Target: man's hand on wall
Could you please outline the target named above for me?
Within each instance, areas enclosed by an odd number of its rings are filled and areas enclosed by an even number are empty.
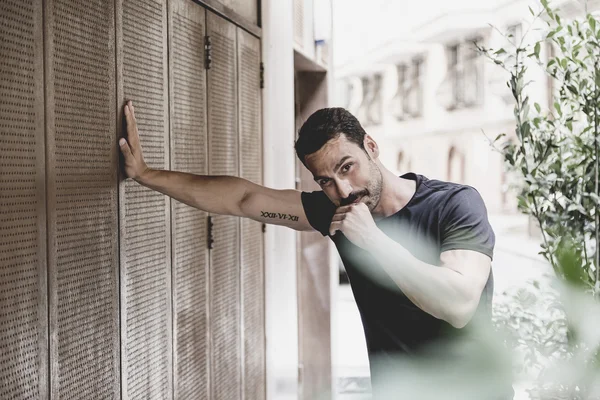
[[[127,129],[126,138],[121,138],[119,141],[120,148],[124,158],[124,171],[127,178],[131,178],[137,180],[145,173],[149,170],[144,160],[135,117],[132,101],[131,100],[127,102],[124,108]]]

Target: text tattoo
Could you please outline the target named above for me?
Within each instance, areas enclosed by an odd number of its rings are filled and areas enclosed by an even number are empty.
[[[273,219],[278,219],[289,220],[294,222],[298,221],[299,217],[297,216],[292,215],[283,213],[273,213],[262,211],[261,212],[261,217]]]

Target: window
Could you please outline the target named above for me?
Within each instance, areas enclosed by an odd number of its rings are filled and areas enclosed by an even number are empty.
[[[447,47],[447,73],[445,85],[449,86],[451,93],[447,109],[451,110],[463,108],[471,107],[481,104],[483,96],[482,90],[483,86],[482,67],[481,58],[477,52],[474,42],[478,43],[482,40],[479,38],[475,38],[470,40],[456,44],[453,44]]]
[[[399,120],[404,120],[407,116],[405,112],[406,91],[407,81],[407,64],[400,64],[396,66],[397,76],[397,89],[391,103],[393,108],[391,113]]]
[[[357,110],[356,116],[359,121],[364,125],[368,125],[369,122],[368,117],[368,106],[370,101],[371,93],[371,86],[368,77],[364,77],[360,78],[362,90],[362,99],[359,106]]]
[[[397,75],[397,89],[391,104],[393,108],[392,113],[398,120],[404,120],[418,117],[422,115],[422,68],[423,62],[422,58],[415,58],[410,65],[404,63],[396,65]]]
[[[481,43],[481,38],[474,38],[462,47],[461,45],[463,65],[463,79],[464,91],[463,102],[465,107],[471,107],[480,104],[482,95],[481,90],[482,86],[482,77],[481,58],[477,52],[475,43]]]
[[[354,88],[351,81],[346,79],[336,81],[335,88],[336,89],[335,94],[336,99],[335,103],[346,109],[349,109],[351,102],[353,94]]]
[[[396,168],[399,173],[402,173],[404,166],[403,162],[404,160],[404,154],[401,150],[398,154],[397,163],[397,168]]]
[[[465,166],[465,162],[464,155],[457,151],[454,146],[450,148],[448,158],[448,172],[447,177],[448,181],[458,183],[464,183]]]
[[[397,171],[398,174],[402,174],[406,173],[410,171],[411,165],[410,160],[405,155],[403,151],[399,151],[397,159],[397,163],[396,167]]]
[[[366,126],[369,125],[380,124],[382,121],[382,99],[381,95],[382,83],[382,74],[377,74],[369,77],[362,77],[361,80],[363,91],[362,101],[357,112],[357,119]]]
[[[368,105],[368,109],[367,122],[374,125],[381,124],[382,120],[382,96],[381,92],[382,86],[382,74],[377,74],[372,77],[372,89],[371,94]]]
[[[522,39],[522,25],[519,23],[509,26],[507,29],[507,36],[509,41],[518,46]]]
[[[423,60],[419,58],[413,60],[411,67],[411,73],[409,89],[406,95],[405,108],[405,113],[414,118],[422,115],[422,86],[421,81]]]
[[[448,47],[447,52],[448,65],[447,67],[448,71],[446,79],[449,79],[451,83],[451,102],[448,109],[458,108],[458,106],[462,101],[463,94],[462,93],[462,74],[459,70],[460,66],[459,61],[459,45],[455,44]]]
[[[346,84],[346,92],[347,94],[346,99],[344,104],[344,108],[348,109],[350,108],[352,103],[352,99],[354,95],[355,89],[355,87],[351,81],[348,81],[344,84]]]

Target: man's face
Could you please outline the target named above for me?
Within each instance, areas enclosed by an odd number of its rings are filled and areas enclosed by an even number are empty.
[[[316,181],[331,201],[338,207],[356,202],[364,202],[372,212],[379,203],[382,186],[382,175],[376,163],[357,144],[347,140],[343,133],[338,138],[331,140],[316,152],[305,156],[305,161],[308,168],[312,173]]]

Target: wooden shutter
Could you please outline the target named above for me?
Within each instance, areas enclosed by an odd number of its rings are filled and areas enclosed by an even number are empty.
[[[178,399],[209,398],[208,273],[207,229],[206,213],[176,201],[172,201],[174,346],[174,397]],[[201,174],[207,174],[206,127],[206,74],[204,65],[205,9],[189,0],[175,0],[170,3],[170,44],[171,134],[171,165],[173,170]]]
[[[170,201],[167,196],[144,187],[131,180],[121,184],[120,208],[121,272],[122,376],[123,398],[128,399],[160,399],[172,397],[172,354]],[[167,45],[167,19],[166,0],[122,0],[118,2],[121,18],[117,22],[119,55],[122,91],[121,100],[133,100],[145,160],[151,168],[164,169],[169,167]]]
[[[211,252],[210,295],[211,300],[212,372],[212,398],[218,400],[232,400],[239,399],[241,395],[241,339],[239,240],[239,218],[235,217],[218,215],[213,217],[214,223],[214,248]],[[208,102],[209,162],[209,174],[214,175],[238,175],[237,103],[236,80],[236,29],[234,25],[212,13],[207,12],[207,34],[211,37],[213,62],[208,72]]]
[[[257,400],[265,398],[265,354],[264,277],[262,224],[249,219],[241,219],[241,261],[243,322],[244,394],[246,400]],[[240,176],[258,184],[262,184],[262,156],[261,114],[260,63],[260,40],[238,28],[238,39],[237,43],[238,53],[239,110],[240,152]]]
[[[49,256],[51,397],[64,399],[85,398],[119,398],[118,368],[119,364],[117,246],[117,165],[115,116],[115,79],[114,4],[107,2],[50,0],[46,3],[47,109],[48,240]]]
[[[0,362],[0,398],[13,399],[44,399],[48,397],[47,389],[48,365],[46,253],[46,217],[44,133],[43,46],[42,35],[42,0],[5,0],[0,3],[0,55],[0,156],[0,290],[0,344],[2,351]]]

